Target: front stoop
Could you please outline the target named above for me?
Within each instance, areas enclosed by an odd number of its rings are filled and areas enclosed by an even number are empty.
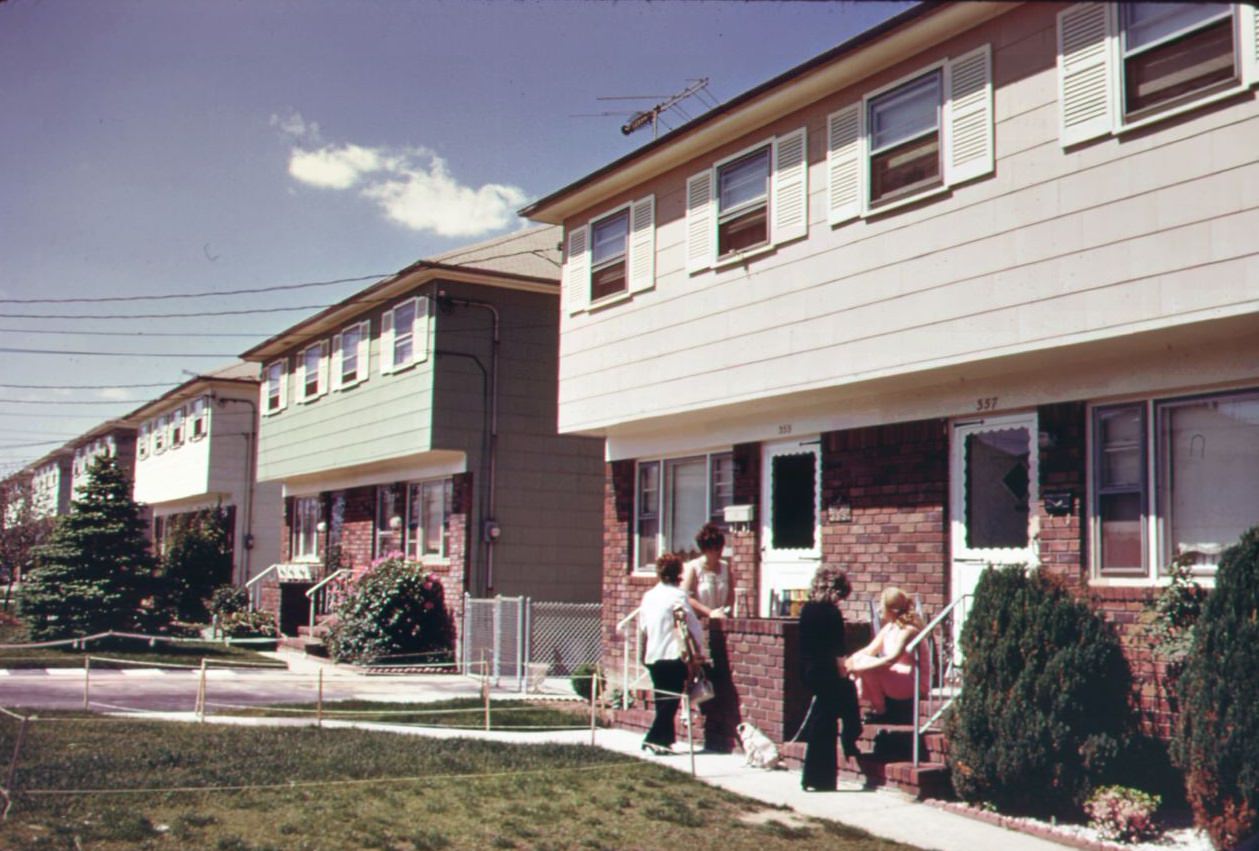
[[[891,786],[917,799],[951,797],[952,790],[948,766],[943,757],[944,739],[940,733],[925,733],[920,741],[920,762],[916,768],[912,761],[912,746],[913,726],[908,724],[867,724],[858,743],[863,755],[854,759],[840,758],[840,780],[861,783],[868,787]],[[803,742],[785,744],[779,748],[791,768],[802,767],[806,747]]]

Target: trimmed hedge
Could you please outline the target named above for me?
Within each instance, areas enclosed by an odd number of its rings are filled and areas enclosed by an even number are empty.
[[[1226,550],[1220,559],[1214,591],[1209,594],[1193,631],[1193,640],[1179,681],[1181,713],[1173,743],[1173,756],[1186,773],[1187,792],[1198,826],[1206,830],[1217,849],[1231,848],[1259,832],[1259,526],[1246,532],[1236,545]]]
[[[1056,575],[1014,567],[985,570],[976,589],[973,607],[960,636],[964,658],[963,689],[949,720],[952,780],[959,795],[968,802],[994,805],[1001,813],[1077,818],[1094,787],[1114,774],[1118,758],[1135,731],[1131,673],[1112,628],[1085,603],[1075,598]]]

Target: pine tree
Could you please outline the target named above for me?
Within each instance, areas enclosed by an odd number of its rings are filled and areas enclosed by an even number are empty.
[[[87,483],[79,496],[72,501],[69,513],[60,518],[49,542],[37,551],[37,563],[24,584],[20,608],[32,637],[37,640],[80,636],[104,631],[135,629],[140,621],[142,600],[152,591],[154,561],[144,534],[145,525],[131,496],[131,483],[114,458],[101,457],[90,466]]]
[[[1245,532],[1238,543],[1224,551],[1220,559],[1214,591],[1210,593],[1194,629],[1191,647],[1179,683],[1181,697],[1179,723],[1173,743],[1173,754],[1186,773],[1186,786],[1198,826],[1206,829],[1216,848],[1231,848],[1259,832],[1259,674],[1259,541],[1259,526]]]

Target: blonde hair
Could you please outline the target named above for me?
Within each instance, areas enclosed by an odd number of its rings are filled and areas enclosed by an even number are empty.
[[[921,617],[918,613],[911,598],[901,589],[897,587],[888,587],[882,592],[881,601],[883,612],[894,622],[899,626],[921,629],[924,625]]]

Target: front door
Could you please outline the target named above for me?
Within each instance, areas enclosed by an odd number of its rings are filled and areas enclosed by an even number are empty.
[[[784,592],[809,588],[813,574],[821,559],[821,528],[820,517],[821,471],[820,437],[766,444],[763,448],[761,516],[761,566],[759,612],[772,616],[780,613],[770,610],[770,598],[783,599]]]
[[[951,597],[953,601],[972,593],[984,568],[990,565],[1031,564],[1036,560],[1036,517],[1034,508],[1037,498],[1037,416],[1030,413],[955,422],[952,428],[950,476],[951,484]],[[957,648],[964,610],[954,617],[954,644]]]

